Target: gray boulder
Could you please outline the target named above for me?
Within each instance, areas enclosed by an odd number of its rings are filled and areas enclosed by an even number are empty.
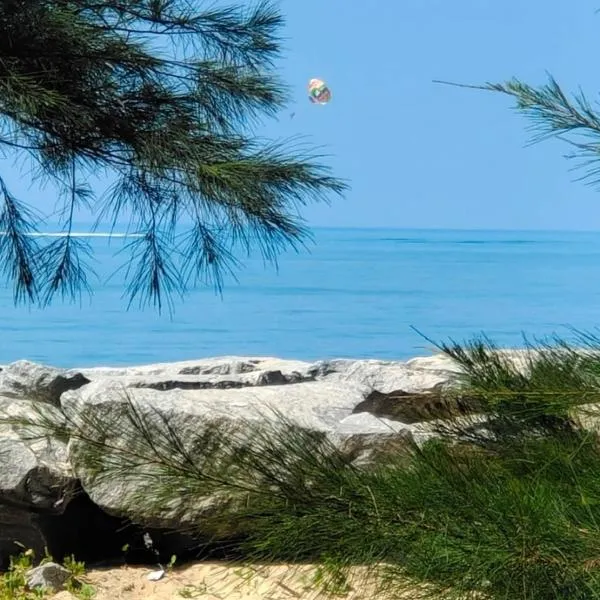
[[[69,372],[65,370],[38,364],[23,360],[11,364],[3,368],[0,373],[0,395],[9,398],[24,399],[43,402],[58,406],[61,394],[66,391],[76,389],[90,382],[81,372]]]
[[[77,390],[65,392],[61,398],[62,408],[75,419],[87,436],[71,439],[68,447],[69,461],[77,477],[93,502],[107,512],[159,527],[175,526],[185,515],[175,506],[153,515],[143,514],[148,509],[137,501],[141,485],[139,474],[124,475],[115,480],[98,478],[96,465],[89,467],[86,452],[89,442],[85,437],[94,436],[102,425],[102,443],[126,451],[139,442],[139,429],[125,426],[130,401],[146,420],[166,420],[185,448],[192,448],[208,431],[218,427],[238,436],[250,423],[277,424],[283,415],[287,423],[325,434],[329,441],[345,451],[357,454],[356,462],[361,464],[413,442],[427,439],[428,435],[415,418],[402,420],[371,411],[368,399],[374,394],[387,397],[407,389],[416,404],[452,375],[446,362],[414,367],[398,362],[340,360],[313,364],[269,358],[248,358],[226,357],[221,359],[122,369],[94,369],[83,372],[93,383]],[[215,503],[208,497],[202,509],[215,510]],[[186,514],[189,519],[199,519],[197,512],[192,516]],[[149,487],[144,493],[153,494]]]
[[[120,385],[113,381],[97,381],[76,392],[66,392],[62,398],[63,409],[75,418],[81,431],[90,437],[97,436],[99,423],[103,424],[102,443],[120,449],[124,457],[128,449],[139,447],[140,429],[126,424],[131,422],[127,416],[131,401],[145,421],[154,423],[156,430],[162,429],[161,418],[166,420],[185,448],[192,449],[212,429],[227,431],[230,436],[242,436],[250,424],[277,424],[282,414],[288,423],[314,431],[324,432],[334,444],[345,444],[347,449],[358,447],[362,435],[372,445],[376,445],[377,433],[382,434],[389,446],[390,429],[382,423],[371,422],[365,430],[355,427],[350,431],[344,430],[344,420],[351,416],[354,407],[365,398],[360,388],[324,380],[281,386],[249,386],[241,388],[173,389],[162,391],[152,388]],[[165,510],[163,523],[156,515],[142,514],[144,510],[135,500],[141,484],[139,476],[128,477],[126,473],[114,480],[98,478],[94,463],[89,467],[85,458],[89,442],[81,438],[72,438],[68,445],[69,460],[77,477],[93,502],[109,513],[126,516],[134,521],[150,523],[154,526],[174,527],[183,516]],[[393,437],[400,438],[405,442],[410,439],[408,428],[398,424]],[[154,443],[157,455],[165,451],[168,446],[157,439]],[[154,451],[146,444],[150,460]],[[208,499],[207,506],[213,509],[215,504]],[[150,486],[146,493],[153,493]]]
[[[50,591],[58,592],[64,589],[70,577],[70,572],[65,568],[59,564],[52,562],[47,562],[31,569],[26,574],[26,580],[28,588],[33,589],[37,589],[41,588]]]
[[[278,426],[281,421],[323,434],[331,443],[356,456],[356,464],[365,464],[387,453],[395,453],[412,442],[420,443],[432,435],[426,420],[436,417],[435,393],[458,374],[455,366],[443,356],[404,362],[361,360],[338,360],[310,362],[259,357],[221,357],[201,360],[123,368],[97,368],[66,371],[23,361],[6,366],[0,374],[0,561],[15,553],[15,541],[38,550],[45,547],[63,548],[96,540],[94,546],[115,548],[116,542],[108,543],[107,536],[115,536],[123,522],[133,522],[160,532],[177,526],[186,518],[217,509],[223,498],[209,492],[192,515],[177,505],[165,506],[151,514],[134,500],[141,490],[153,493],[150,478],[129,476],[127,471],[109,480],[98,476],[98,465],[89,464],[89,442],[124,450],[135,448],[141,432],[130,424],[131,407],[160,427],[166,424],[175,432],[184,449],[197,449],[199,440],[214,427],[244,437],[248,423]],[[34,435],[14,423],[15,418],[39,419],[40,411],[59,425],[54,434]],[[427,419],[419,408],[429,406]],[[171,547],[169,552],[180,553],[180,547]]]
[[[0,565],[4,563],[9,555],[20,551],[17,543],[34,550],[40,556],[48,542],[39,526],[39,519],[41,515],[62,513],[76,487],[76,480],[68,462],[66,440],[62,440],[43,432],[4,422],[23,418],[36,420],[35,403],[27,400],[0,397]],[[47,411],[54,411],[55,420],[60,421],[61,413],[55,408],[46,404]]]

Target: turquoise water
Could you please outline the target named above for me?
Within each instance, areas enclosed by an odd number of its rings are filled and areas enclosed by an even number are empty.
[[[600,325],[600,235],[594,233],[316,229],[315,244],[309,252],[287,254],[281,259],[279,272],[264,266],[260,258],[246,261],[238,282],[228,282],[221,299],[212,289],[193,290],[183,303],[176,303],[174,316],[159,315],[152,309],[127,311],[120,276],[96,286],[93,300],[84,299],[82,306],[58,303],[44,310],[13,306],[11,288],[0,288],[1,331],[0,364],[23,358],[61,366],[126,365],[224,355],[272,355],[310,360],[331,357],[355,357],[401,359],[429,352],[429,345],[410,326],[437,340],[451,338],[463,339],[483,331],[503,345],[519,345],[523,331],[531,335],[566,333],[565,324],[588,330]],[[103,281],[122,263],[124,256],[113,257],[123,244],[123,239],[90,238],[99,262],[96,269]]]

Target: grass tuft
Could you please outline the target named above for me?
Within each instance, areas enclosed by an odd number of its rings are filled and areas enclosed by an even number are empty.
[[[34,566],[35,558],[34,552],[29,549],[16,556],[11,557],[8,571],[0,576],[0,600],[40,600],[49,598],[56,592],[52,590],[41,588],[30,589],[27,585],[27,572]],[[81,600],[91,600],[95,594],[95,589],[84,581],[85,565],[77,561],[72,556],[65,559],[63,566],[69,571],[70,576],[66,584],[65,589]],[[52,557],[46,554],[38,564],[52,562]]]

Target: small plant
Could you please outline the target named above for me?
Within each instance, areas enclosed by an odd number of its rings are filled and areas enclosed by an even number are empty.
[[[85,563],[78,561],[77,562],[72,554],[64,559],[63,565],[70,573],[70,577],[66,585],[66,589],[78,597],[82,600],[90,600],[95,594],[95,589],[88,583],[84,581],[85,571]]]
[[[11,557],[8,571],[0,578],[0,600],[35,600],[41,598],[45,595],[43,590],[27,590],[26,573],[32,567],[33,561],[33,550],[26,550],[15,557]]]
[[[0,576],[0,600],[39,600],[47,598],[55,592],[44,588],[30,589],[27,584],[27,573],[34,565],[35,556],[33,550],[27,549],[15,557],[11,557],[8,571]],[[70,572],[70,577],[67,582],[65,588],[78,598],[82,600],[91,600],[95,594],[94,588],[82,580],[85,573],[85,564],[77,561],[72,556],[65,559],[63,565]],[[44,564],[53,561],[46,548],[44,556],[38,564]]]

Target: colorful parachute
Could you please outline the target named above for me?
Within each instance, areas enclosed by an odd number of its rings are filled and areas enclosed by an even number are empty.
[[[311,79],[308,85],[309,99],[312,103],[319,104],[323,105],[328,103],[331,99],[332,95],[330,90],[324,81],[317,79]]]

